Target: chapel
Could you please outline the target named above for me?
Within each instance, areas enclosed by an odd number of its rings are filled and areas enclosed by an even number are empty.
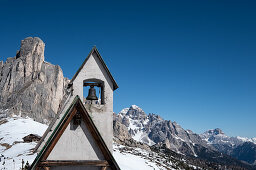
[[[36,170],[66,170],[70,169],[75,170],[118,170],[120,169],[113,156],[113,92],[118,88],[117,84],[96,47],[94,47],[84,61],[71,80],[66,88],[66,93],[62,100],[61,105],[57,114],[50,124],[48,128],[35,148],[34,152],[39,153],[29,169]]]

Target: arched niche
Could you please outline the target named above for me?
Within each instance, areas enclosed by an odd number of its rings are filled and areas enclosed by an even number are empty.
[[[104,81],[103,81],[99,79],[93,78],[89,78],[91,79],[87,79],[83,80],[83,86],[86,87],[91,85],[89,84],[94,84],[94,87],[98,87],[100,92],[100,96],[98,96],[97,95],[98,99],[100,97],[101,101],[100,102],[101,105],[105,104],[105,88]]]

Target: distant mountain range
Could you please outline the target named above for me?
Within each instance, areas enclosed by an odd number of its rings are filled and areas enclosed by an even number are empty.
[[[217,128],[213,130],[209,130],[200,135],[203,140],[207,141],[208,144],[213,146],[215,148],[220,152],[227,154],[233,157],[246,162],[252,164],[256,165],[256,138],[252,138],[236,137],[229,137],[224,134],[221,129]]]
[[[223,161],[225,162],[223,158],[225,157],[226,161],[227,162],[234,161],[237,166],[240,162],[236,162],[233,158],[246,162],[245,164],[254,164],[256,159],[255,154],[256,154],[256,150],[252,150],[256,147],[256,138],[251,139],[240,137],[229,137],[224,134],[221,129],[209,130],[202,134],[197,134],[189,130],[185,130],[178,124],[169,120],[165,120],[158,115],[154,114],[147,114],[139,107],[133,104],[130,108],[126,108],[121,111],[117,114],[115,114],[114,124],[114,128],[115,136],[120,139],[124,139],[131,138],[136,141],[146,144],[150,146],[157,146],[164,147],[173,151],[177,153],[196,157],[214,162]],[[119,131],[116,129],[118,124]],[[249,150],[251,152],[248,154]]]
[[[221,129],[217,128],[216,129],[210,130],[207,131],[202,134],[200,134],[200,137],[204,140],[209,144],[222,144],[230,145],[234,147],[235,147],[245,142],[251,142],[255,144],[256,144],[256,138],[247,138],[238,136],[236,137],[230,137],[226,136],[224,132]]]

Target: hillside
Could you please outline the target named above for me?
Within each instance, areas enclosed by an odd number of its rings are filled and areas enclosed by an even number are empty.
[[[0,169],[15,170],[19,170],[22,165],[22,159],[26,164],[27,160],[30,165],[36,157],[36,153],[33,153],[33,149],[38,141],[25,142],[23,138],[31,134],[42,136],[47,127],[47,125],[34,121],[30,117],[25,118],[18,116],[12,116],[14,117],[2,118],[0,121],[0,136],[2,136],[0,140],[0,148],[1,156]],[[170,162],[166,163],[166,159],[162,159],[162,155],[151,151],[139,148],[130,147],[114,143],[114,152],[113,154],[117,162],[122,170],[128,170],[149,169],[147,170],[153,169],[157,170],[164,169],[181,169],[186,163],[183,161]],[[194,167],[191,164],[190,167]]]

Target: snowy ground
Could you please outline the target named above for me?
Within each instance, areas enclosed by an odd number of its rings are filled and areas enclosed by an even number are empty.
[[[24,143],[22,138],[30,134],[36,134],[42,136],[47,127],[46,125],[36,122],[29,118],[14,117],[4,119],[6,118],[0,120],[0,159],[1,157],[0,166],[0,170],[4,169],[9,170],[19,170],[21,167],[22,159],[26,162],[32,163],[36,156],[36,154],[32,154],[32,151],[36,144],[35,142],[28,143]],[[114,144],[114,156],[117,162],[122,170],[149,170],[153,169],[158,170],[165,168],[159,168],[155,162],[145,158],[145,155],[148,155],[147,151],[142,150],[137,148],[132,152],[126,152],[122,151],[122,145]],[[135,152],[137,154],[131,154]]]
[[[119,165],[122,170],[145,170],[165,170],[165,164],[161,161],[158,158],[157,160],[158,156],[157,154],[150,151],[144,150],[140,148],[129,147],[117,144],[114,144],[113,146],[114,152],[114,156]]]
[[[160,169],[155,163],[148,160],[142,157],[135,155],[134,155],[130,153],[122,153],[118,150],[115,150],[113,154],[117,162],[122,170],[160,170]]]
[[[22,163],[22,159],[26,162],[32,163],[36,155],[30,154],[32,153],[32,149],[36,146],[35,142],[28,143],[24,143],[22,138],[30,134],[36,134],[40,136],[42,136],[47,127],[46,125],[36,122],[29,118],[13,117],[12,118],[2,119],[1,118],[2,125],[0,122],[0,150],[1,156],[0,169],[6,169],[15,170],[20,168]]]

